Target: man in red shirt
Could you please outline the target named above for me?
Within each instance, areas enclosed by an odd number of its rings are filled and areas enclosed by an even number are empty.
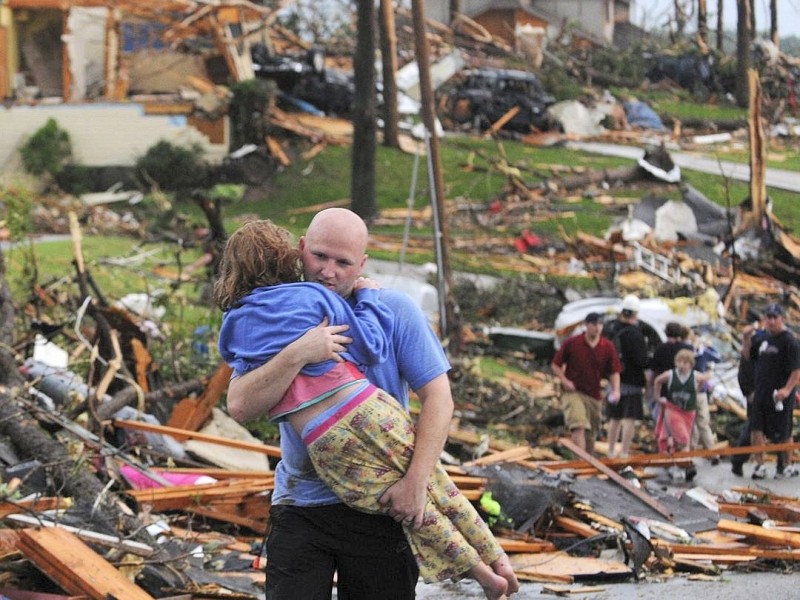
[[[612,387],[607,400],[612,403],[619,401],[620,395],[620,376],[621,366],[616,348],[612,342],[602,336],[603,318],[599,313],[591,312],[584,319],[585,331],[568,338],[561,346],[554,357],[550,367],[561,382],[562,390],[561,402],[567,428],[569,429],[572,442],[581,448],[591,453],[594,449],[594,442],[601,428],[603,379],[607,379]]]

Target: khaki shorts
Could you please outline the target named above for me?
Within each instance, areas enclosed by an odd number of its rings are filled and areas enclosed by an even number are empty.
[[[564,392],[561,397],[561,402],[565,420],[566,427],[570,430],[579,428],[595,433],[599,432],[602,424],[601,417],[601,402],[590,396],[576,391],[571,392]]]

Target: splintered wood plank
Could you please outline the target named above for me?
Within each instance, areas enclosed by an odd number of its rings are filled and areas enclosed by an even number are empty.
[[[553,522],[566,531],[588,539],[598,535],[599,531],[584,522],[562,515],[556,515]]]
[[[150,488],[139,490],[126,490],[126,494],[132,497],[140,504],[149,504],[156,510],[177,510],[195,506],[208,505],[212,504],[218,500],[240,502],[246,496],[260,494],[274,484],[274,478],[264,478],[264,481],[252,480],[241,481],[233,480],[227,480],[215,483],[180,486],[175,486],[167,488]]]
[[[497,541],[506,553],[528,553],[551,552],[556,551],[556,547],[551,541],[541,540],[528,541],[497,537]]]
[[[748,562],[758,560],[757,556],[745,556],[738,554],[723,554],[711,553],[707,554],[697,553],[674,553],[672,558],[677,562],[687,565],[691,564],[693,566],[699,564],[698,561],[709,561],[718,564],[735,564],[743,562]]]
[[[49,510],[62,509],[69,508],[70,504],[68,500],[56,497],[44,497],[30,500],[26,500],[16,501],[12,503],[8,502],[0,502],[0,520],[8,516],[8,515],[23,512],[41,512]]]
[[[281,457],[281,452],[279,447],[263,444],[230,439],[176,428],[127,420],[117,420],[112,421],[113,426],[133,430],[169,435],[180,441],[189,440],[194,440],[256,452],[275,457]]]
[[[775,560],[796,561],[800,561],[800,550],[794,550],[782,548],[765,548],[754,546],[747,546],[741,545],[736,547],[726,546],[693,545],[673,544],[665,544],[670,550],[676,554],[688,555],[697,554],[707,557],[722,556],[736,556],[743,560],[748,560],[751,558],[762,558]]]
[[[562,596],[566,596],[574,594],[579,594],[598,593],[606,591],[607,588],[600,586],[576,586],[578,587],[552,584],[546,584],[542,586],[542,593],[548,593]]]
[[[762,511],[771,519],[790,522],[800,522],[800,506],[787,506],[771,504],[763,504],[745,503],[741,504],[719,503],[719,512],[741,518],[747,518],[751,510],[757,510]]]
[[[522,459],[532,458],[532,451],[530,445],[525,445],[483,456],[475,460],[465,463],[465,466],[483,466],[500,462],[507,462]]]
[[[18,531],[20,538],[19,549],[45,574],[67,592],[71,594],[84,594],[95,600],[105,600],[109,598],[118,598],[128,600],[153,600],[152,596],[133,583],[113,566],[72,533],[59,528],[46,528],[42,529],[23,529]]]
[[[220,398],[227,390],[232,370],[230,366],[223,362],[218,367],[212,376],[203,393],[197,398],[186,398],[180,401],[173,410],[168,422],[169,427],[193,431],[198,431],[211,416],[213,408],[218,404]]]
[[[722,519],[717,524],[717,528],[721,531],[740,534],[754,539],[758,542],[780,546],[788,546],[792,548],[800,548],[800,534],[796,534],[772,529],[767,529],[761,526],[743,523]]]

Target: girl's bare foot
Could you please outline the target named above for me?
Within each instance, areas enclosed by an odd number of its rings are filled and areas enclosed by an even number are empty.
[[[503,553],[498,559],[491,564],[491,568],[495,574],[505,579],[508,585],[506,593],[509,595],[513,594],[519,591],[520,585],[508,558],[507,554]]]
[[[481,562],[469,570],[469,575],[477,581],[481,586],[488,600],[501,600],[506,597],[508,586],[508,581],[502,576],[496,573],[487,565]]]

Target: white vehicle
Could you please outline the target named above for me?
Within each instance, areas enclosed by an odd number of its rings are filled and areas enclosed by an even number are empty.
[[[651,354],[657,344],[667,340],[664,332],[667,322],[677,322],[689,328],[712,323],[712,315],[688,298],[669,299],[659,298],[640,299],[638,317],[639,323]],[[622,309],[622,299],[613,297],[594,297],[566,303],[557,317],[554,326],[558,338],[557,343],[582,329],[585,316],[590,312],[597,312],[604,315],[606,322],[615,319]]]

